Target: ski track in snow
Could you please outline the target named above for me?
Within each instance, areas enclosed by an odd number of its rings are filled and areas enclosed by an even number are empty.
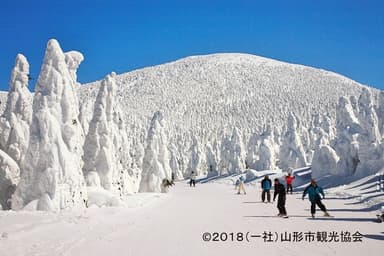
[[[144,255],[231,255],[239,253],[252,253],[274,255],[338,255],[361,255],[368,251],[376,253],[382,250],[384,235],[382,231],[382,224],[374,223],[375,217],[373,212],[358,212],[362,205],[351,205],[354,199],[341,200],[337,195],[326,194],[325,204],[334,218],[322,218],[322,213],[318,210],[316,219],[309,218],[309,210],[310,204],[308,200],[302,201],[300,192],[287,196],[287,209],[290,219],[283,219],[276,217],[277,211],[275,204],[265,204],[260,202],[261,191],[250,185],[246,185],[247,195],[237,195],[233,187],[220,180],[214,183],[197,184],[196,188],[191,188],[184,182],[178,182],[169,194],[153,194],[145,193],[126,198],[131,207],[92,208],[84,210],[63,211],[58,213],[40,212],[0,212],[0,256],[35,255]],[[202,242],[202,233],[207,232],[249,232],[260,236],[264,231],[279,232],[286,232],[348,231],[353,233],[357,231],[370,237],[364,237],[362,243],[325,243],[313,242],[289,243],[285,242],[265,243],[262,238],[251,238],[251,242]]]

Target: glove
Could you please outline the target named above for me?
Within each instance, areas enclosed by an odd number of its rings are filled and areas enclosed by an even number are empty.
[[[304,197],[302,197],[302,200],[304,200]]]

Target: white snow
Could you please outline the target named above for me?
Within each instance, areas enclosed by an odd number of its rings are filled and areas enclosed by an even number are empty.
[[[142,168],[143,168],[139,192],[165,192],[162,183],[164,179],[171,180],[171,173],[172,171],[169,165],[170,161],[169,160],[167,145],[167,139],[165,133],[165,123],[163,115],[161,112],[156,112],[153,117],[151,123],[150,127],[148,131],[147,140],[146,144],[147,144],[144,155]]]
[[[98,175],[101,187],[119,196],[125,194],[137,192],[137,187],[138,179],[128,172],[130,161],[128,152],[129,152],[125,123],[121,118],[121,114],[119,109],[115,102],[115,93],[116,89],[115,80],[115,72],[106,77],[103,81],[99,91],[98,96],[94,105],[94,113],[91,121],[89,125],[88,133],[84,145],[84,164],[83,171],[86,178],[90,172],[93,176]]]
[[[145,138],[153,113],[160,110],[166,117],[168,126],[166,132],[168,140],[173,170],[187,178],[193,169],[200,175],[208,174],[211,166],[217,165],[217,173],[222,174],[232,172],[231,139],[235,126],[241,136],[236,143],[243,148],[238,163],[240,168],[245,167],[245,159],[250,168],[258,169],[255,162],[259,160],[260,136],[268,125],[272,126],[273,138],[264,143],[262,147],[269,143],[268,150],[260,152],[264,154],[274,148],[270,155],[274,160],[270,163],[284,168],[291,167],[299,167],[303,164],[310,164],[316,147],[313,122],[315,116],[322,116],[321,126],[329,135],[329,140],[333,140],[336,124],[336,106],[340,96],[354,96],[357,100],[364,87],[353,81],[334,73],[312,68],[280,62],[253,55],[252,54],[217,54],[190,57],[166,64],[134,71],[116,76],[116,101],[124,111],[122,115],[128,126],[127,133],[131,144],[145,146]],[[96,96],[100,81],[81,86],[80,93],[82,105],[81,117],[84,122],[91,119],[89,110]],[[287,124],[290,114],[296,119],[296,131],[289,133]],[[284,142],[288,152],[280,152],[279,148]],[[370,88],[374,100],[378,94],[377,90]],[[265,164],[259,161],[259,168]],[[212,150],[205,145],[211,145]],[[287,154],[281,157],[281,153]]]
[[[376,251],[384,238],[377,224],[373,222],[375,213],[383,206],[384,192],[384,143],[384,94],[334,73],[245,54],[219,54],[189,57],[175,62],[118,75],[111,73],[101,81],[81,86],[77,81],[77,69],[85,57],[78,51],[63,52],[55,39],[49,41],[34,94],[28,91],[29,65],[25,57],[19,53],[11,74],[9,94],[0,94],[0,110],[5,110],[0,119],[0,209],[17,211],[0,211],[0,255],[102,255],[106,254],[149,255],[222,255],[259,253],[282,255],[327,255],[337,253],[359,255],[371,248]],[[285,220],[275,217],[276,207],[270,204],[260,204],[260,180],[265,175],[282,180],[287,171],[295,175],[295,191],[301,191],[312,177],[328,189],[326,203],[334,218],[309,219],[308,202],[300,200],[300,193],[288,196],[287,207],[291,219]],[[265,244],[260,237],[251,242],[202,242],[202,232],[249,232],[261,235],[264,231],[279,232],[360,232],[365,235],[362,243],[293,243]],[[240,175],[246,178],[246,196],[236,196],[233,185]],[[185,182],[192,174],[198,177],[197,188],[190,188]],[[180,181],[175,188],[165,187],[163,181],[174,178]]]
[[[28,149],[24,160],[21,164],[21,178],[12,201],[12,208],[18,210],[34,200],[41,200],[45,202],[37,205],[48,206],[56,210],[70,207],[83,207],[86,194],[84,178],[82,172],[82,147],[84,139],[83,131],[78,120],[79,111],[76,86],[77,86],[65,61],[65,55],[56,40],[49,40],[43,63],[34,94],[32,123],[30,130],[31,134]]]
[[[8,210],[11,208],[11,199],[13,194],[20,179],[20,171],[19,167],[15,161],[8,155],[4,151],[0,150],[0,201],[1,209]]]
[[[4,237],[0,239],[0,249],[2,256],[35,255],[121,255],[235,255],[239,254],[286,255],[327,255],[340,254],[354,256],[370,252],[379,253],[382,249],[382,225],[374,222],[375,217],[358,204],[354,204],[357,200],[344,195],[326,193],[325,204],[334,218],[322,218],[320,212],[315,220],[310,218],[308,200],[302,201],[300,192],[287,196],[287,209],[290,219],[276,218],[277,210],[275,205],[260,203],[261,190],[257,187],[246,185],[247,195],[237,195],[232,185],[225,185],[224,179],[214,183],[198,184],[196,188],[191,188],[183,182],[177,184],[168,195],[144,193],[126,198],[134,207],[91,208],[83,210],[63,211],[59,213],[39,212],[0,212],[0,224]],[[281,233],[288,232],[349,232],[354,233],[358,231],[364,235],[362,242],[326,243],[303,241],[299,243],[287,242],[265,243],[262,238],[249,238],[250,242],[227,241],[223,242],[204,242],[202,238],[203,232],[240,232],[258,235],[268,231]]]
[[[9,90],[4,112],[0,118],[0,148],[8,154],[19,164],[22,162],[27,150],[29,142],[29,128],[31,124],[32,114],[32,93],[28,90],[29,70],[29,65],[26,58],[22,55],[18,54],[15,61],[15,65],[12,71]]]

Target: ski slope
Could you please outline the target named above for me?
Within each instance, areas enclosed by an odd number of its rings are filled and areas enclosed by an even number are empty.
[[[143,193],[127,198],[128,207],[92,208],[84,210],[61,211],[60,213],[44,212],[18,212],[6,211],[0,212],[0,225],[1,229],[0,250],[2,256],[35,255],[95,255],[209,255],[249,255],[256,253],[260,255],[360,255],[369,251],[377,255],[383,249],[383,224],[374,223],[375,217],[373,212],[361,210],[362,205],[356,204],[353,198],[335,194],[326,194],[327,198],[324,202],[334,218],[323,218],[319,211],[316,219],[309,218],[309,200],[302,201],[300,192],[287,196],[287,209],[290,219],[276,218],[277,210],[275,204],[260,203],[261,192],[253,183],[246,184],[247,195],[237,195],[228,178],[204,183],[198,183],[196,188],[191,188],[184,182],[177,183],[168,194]],[[364,235],[362,242],[338,243],[302,242],[298,243],[280,242],[265,243],[262,238],[250,238],[250,242],[227,241],[223,242],[204,242],[202,238],[203,232],[249,232],[255,235],[261,235],[264,231],[279,232],[336,232],[347,231],[353,233],[357,231]]]

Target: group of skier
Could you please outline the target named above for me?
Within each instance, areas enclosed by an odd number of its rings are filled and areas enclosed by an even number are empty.
[[[275,202],[277,197],[278,216],[281,217],[288,218],[288,217],[285,205],[286,205],[286,196],[293,193],[293,182],[295,178],[290,172],[285,178],[286,187],[282,184],[278,178],[275,178],[273,184],[274,189],[273,200]],[[330,216],[325,206],[322,202],[322,198],[324,199],[325,195],[322,187],[318,186],[316,180],[312,179],[310,183],[304,190],[302,196],[303,201],[307,194],[311,205],[311,215],[314,219],[316,211],[316,205],[324,212],[324,216]],[[262,202],[271,203],[271,196],[272,182],[268,175],[265,175],[261,183],[262,192],[261,196]],[[235,187],[238,191],[237,194],[246,194],[244,182],[246,181],[243,175],[239,175],[241,176],[236,180]],[[192,171],[190,179],[189,185],[195,187],[196,181],[196,173]]]
[[[293,194],[293,182],[296,176],[293,176],[289,173],[285,178],[286,183],[286,187],[282,184],[278,178],[274,179],[273,187],[274,187],[273,201],[277,200],[278,216],[287,218],[287,212],[285,207],[286,203],[286,196],[288,193]],[[303,201],[307,194],[311,203],[311,215],[314,219],[316,211],[316,205],[324,212],[324,216],[330,216],[325,206],[322,202],[321,199],[325,197],[322,187],[318,186],[316,180],[312,179],[310,184],[307,186],[303,192],[302,197]],[[261,197],[262,202],[269,203],[271,202],[271,196],[272,182],[268,175],[265,175],[261,183],[262,192]],[[238,193],[240,195],[241,189],[245,192],[243,183],[242,176],[241,176],[236,185],[240,186],[239,187]]]
[[[325,195],[322,187],[318,186],[316,180],[312,179],[310,183],[304,190],[302,196],[303,201],[308,193],[309,200],[311,203],[311,215],[313,219],[315,217],[316,209],[316,205],[324,212],[324,216],[328,217],[330,216],[325,206],[321,200],[325,198]],[[283,217],[287,217],[287,212],[285,207],[286,201],[286,194],[290,191],[292,195],[292,182],[294,177],[289,174],[286,177],[287,190],[284,186],[277,178],[274,181],[274,196],[273,200],[275,201],[276,197],[278,197],[277,206],[279,212],[278,216]],[[263,191],[265,190],[266,186],[264,186]],[[262,200],[264,201],[263,195]]]

